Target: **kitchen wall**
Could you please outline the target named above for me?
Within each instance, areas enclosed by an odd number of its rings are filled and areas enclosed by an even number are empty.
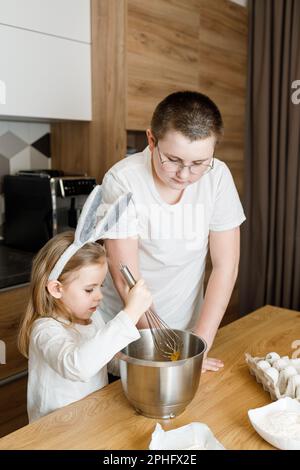
[[[7,174],[14,174],[20,170],[51,169],[50,127],[50,123],[2,121],[0,119],[0,239],[2,238],[3,232],[4,210],[3,181],[3,176]]]
[[[89,123],[60,121],[51,125],[51,140],[53,151],[53,166],[64,171],[85,171],[100,182],[107,170],[133,148],[140,149],[144,142],[145,130],[149,125],[153,109],[162,98],[173,91],[185,89],[195,89],[207,94],[218,104],[224,120],[225,134],[222,143],[218,148],[217,156],[227,164],[232,172],[239,194],[243,197],[244,177],[244,142],[247,60],[248,13],[245,0],[183,0],[179,1],[157,0],[150,2],[146,0],[92,0],[92,58],[93,120]],[[239,285],[237,281],[224,321],[228,322],[238,317],[239,309]],[[211,268],[209,258],[206,273],[208,278]]]

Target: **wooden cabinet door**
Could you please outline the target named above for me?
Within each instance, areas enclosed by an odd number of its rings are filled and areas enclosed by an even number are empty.
[[[6,352],[5,364],[0,364],[0,380],[11,376],[27,369],[27,359],[21,355],[17,347],[17,338],[20,322],[25,310],[28,301],[29,287],[25,286],[6,290],[0,292],[0,340],[4,343]]]

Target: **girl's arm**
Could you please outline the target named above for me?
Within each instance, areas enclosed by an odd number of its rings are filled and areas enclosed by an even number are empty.
[[[61,376],[69,380],[87,382],[112,359],[115,354],[133,341],[141,337],[133,322],[125,312],[122,311],[100,329],[93,338],[82,341],[78,332],[78,341],[70,337],[66,330],[65,326],[55,320],[39,322],[32,332],[31,343],[31,347],[36,349],[46,363]]]

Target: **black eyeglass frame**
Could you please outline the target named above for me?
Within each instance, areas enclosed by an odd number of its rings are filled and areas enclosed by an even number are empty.
[[[215,157],[214,154],[212,158],[210,164],[202,163],[201,162],[197,164],[185,165],[181,162],[180,161],[176,162],[173,162],[169,160],[162,160],[161,153],[158,143],[156,145],[158,152],[158,154],[161,165],[165,165],[163,164],[168,163],[175,165],[173,166],[177,166],[178,170],[176,171],[182,171],[182,169],[186,167],[189,168],[190,173],[194,175],[201,174],[201,169],[205,168],[206,170],[205,174],[206,174],[214,168],[214,161]],[[200,172],[198,173],[193,173],[192,168],[199,168]]]

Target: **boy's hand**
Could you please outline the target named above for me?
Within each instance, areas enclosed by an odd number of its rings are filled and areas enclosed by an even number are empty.
[[[224,367],[224,363],[220,360],[215,358],[207,357],[207,355],[209,352],[213,342],[214,337],[210,338],[208,337],[203,334],[200,334],[193,329],[191,329],[191,332],[197,335],[205,340],[207,345],[207,349],[203,358],[202,371],[204,373],[207,371],[220,371],[218,370]]]
[[[133,321],[136,324],[139,319],[150,307],[153,301],[152,296],[146,285],[144,280],[140,279],[132,289],[128,293],[124,309],[123,309]]]
[[[224,367],[224,363],[220,360],[218,359],[205,357],[203,361],[202,369],[202,373],[206,372],[207,371],[218,371],[219,369]]]

